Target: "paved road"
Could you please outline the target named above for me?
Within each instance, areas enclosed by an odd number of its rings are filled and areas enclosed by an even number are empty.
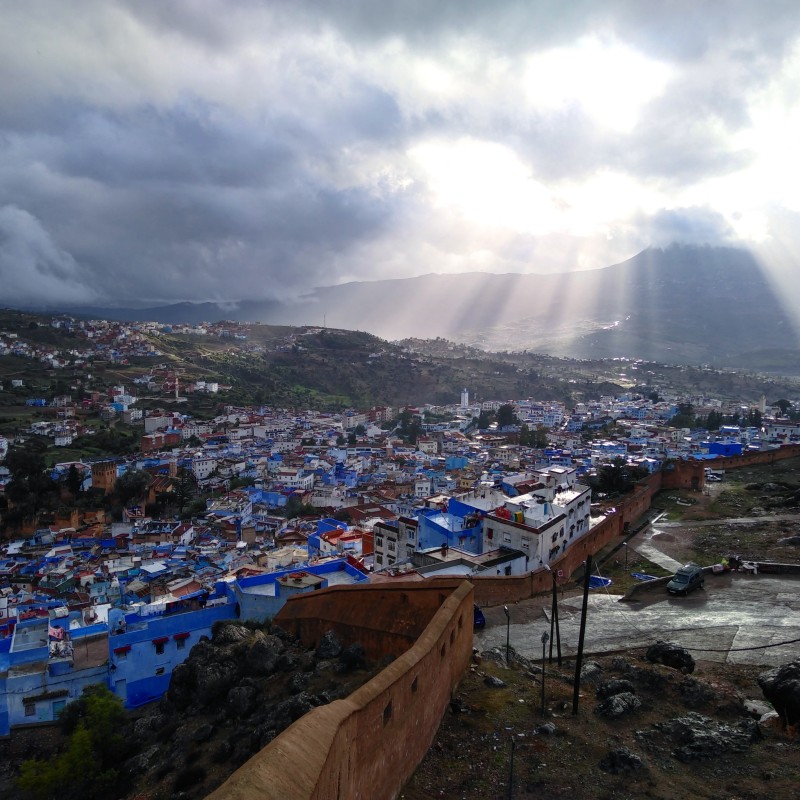
[[[585,649],[587,653],[646,646],[658,639],[673,641],[693,650],[694,658],[741,664],[779,665],[800,656],[800,576],[755,576],[738,573],[706,576],[705,590],[698,590],[686,597],[672,597],[661,587],[644,593],[635,602],[619,602],[619,596],[600,590],[591,590]],[[541,659],[541,634],[550,627],[542,606],[549,612],[549,602],[539,597],[509,606],[511,622],[508,630],[512,647],[528,658]],[[582,598],[577,594],[560,600],[559,613],[563,653],[573,655],[577,649]],[[503,608],[484,609],[488,627],[475,633],[475,646],[481,650],[505,645],[507,629]],[[738,649],[781,642],[798,639],[794,644],[751,650]]]

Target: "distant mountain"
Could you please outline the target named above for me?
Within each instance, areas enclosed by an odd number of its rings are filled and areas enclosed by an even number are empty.
[[[193,322],[223,319],[290,325],[308,324],[366,331],[387,339],[442,337],[494,351],[525,349],[573,358],[600,358],[624,356],[676,363],[734,365],[758,361],[758,353],[770,352],[772,365],[796,362],[800,343],[797,324],[791,319],[754,257],[744,249],[672,245],[665,249],[648,249],[625,262],[602,269],[548,275],[471,273],[458,275],[431,274],[415,278],[352,283],[315,289],[299,302],[284,305],[276,301],[242,301],[235,308],[187,303],[153,309],[80,309],[84,313],[119,319],[145,318],[166,322]]]

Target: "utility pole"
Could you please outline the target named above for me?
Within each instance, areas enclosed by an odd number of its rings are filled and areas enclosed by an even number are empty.
[[[544,716],[545,712],[545,651],[547,642],[550,637],[546,631],[544,631],[541,636],[542,648],[542,664],[541,687],[541,715]]]
[[[549,663],[553,662],[553,645],[554,639],[557,643],[557,653],[558,667],[562,666],[562,657],[560,631],[558,612],[557,585],[555,572],[551,570],[552,582],[552,594],[551,617]]]
[[[592,558],[590,553],[585,561],[584,592],[579,637],[573,692],[573,703],[572,714],[576,716],[578,712],[579,698],[580,676],[581,672],[586,622],[588,607],[588,598]]]
[[[506,800],[513,800],[513,788],[514,766],[515,739],[512,733],[511,742],[510,764],[508,784],[506,796]]]
[[[507,620],[507,631],[506,654],[506,659],[507,665],[510,669],[510,613],[507,605],[504,605],[504,612],[506,616]]]

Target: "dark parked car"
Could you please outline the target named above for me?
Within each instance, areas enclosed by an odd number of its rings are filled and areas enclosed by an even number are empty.
[[[474,603],[474,612],[473,614],[474,622],[473,626],[475,630],[484,628],[486,624],[486,620],[484,615],[482,611],[478,605]]]
[[[678,570],[673,577],[667,584],[667,589],[670,594],[686,594],[690,591],[698,587],[702,588],[704,585],[704,572],[701,567],[693,564],[688,564]]]

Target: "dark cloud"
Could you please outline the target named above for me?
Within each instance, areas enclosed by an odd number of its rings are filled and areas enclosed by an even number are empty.
[[[0,207],[0,283],[4,303],[24,305],[35,300],[38,304],[80,302],[92,298],[94,294],[87,282],[87,277],[71,255],[55,245],[49,234],[38,220],[26,211],[10,205]]]
[[[745,134],[753,124],[753,102],[768,90],[796,44],[800,19],[794,3],[735,0],[726,3],[554,2],[454,0],[397,2],[278,0],[174,0],[167,2],[87,0],[80,15],[60,2],[6,5],[0,39],[0,268],[4,302],[66,300],[114,303],[237,299],[302,293],[312,286],[345,280],[471,269],[516,271],[599,266],[673,239],[727,243],[733,236],[729,215],[679,195],[687,187],[751,168],[759,158]],[[471,218],[456,202],[440,200],[434,181],[408,153],[430,141],[454,147],[461,139],[502,145],[519,161],[520,169],[566,208],[572,185],[609,171],[663,195],[663,210],[633,209],[578,233],[557,224],[536,234]],[[629,128],[617,128],[578,96],[548,105],[524,84],[528,58],[552,47],[571,47],[588,36],[661,62],[669,76],[648,101],[630,97],[638,112]],[[596,66],[587,61],[579,66],[589,78]],[[558,75],[540,74],[536,80],[556,82]],[[474,164],[455,167],[469,177]]]

